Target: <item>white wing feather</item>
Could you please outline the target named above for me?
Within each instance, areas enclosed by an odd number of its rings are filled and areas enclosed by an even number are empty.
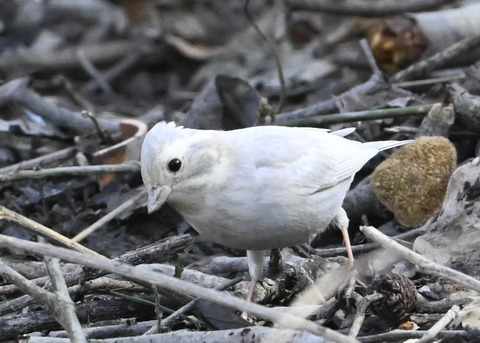
[[[245,175],[254,175],[260,179],[258,186],[269,180],[279,180],[292,183],[308,192],[313,192],[334,186],[353,176],[364,164],[381,150],[406,143],[393,141],[362,143],[342,138],[344,134],[352,133],[351,129],[340,130],[340,135],[310,128],[288,128],[272,126],[242,130],[230,131],[223,137],[229,140],[233,140],[231,144],[235,145],[234,153],[239,157]],[[250,173],[255,169],[255,173]]]

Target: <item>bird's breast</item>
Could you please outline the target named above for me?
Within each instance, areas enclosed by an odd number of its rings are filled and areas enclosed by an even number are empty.
[[[343,196],[348,188],[349,182],[345,184],[335,187],[326,192],[321,192],[310,195],[300,195],[293,192],[282,195],[268,195],[258,191],[247,196],[240,194],[234,196],[227,191],[219,192],[214,198],[204,197],[202,202],[194,211],[190,209],[186,211],[179,210],[194,229],[207,238],[219,244],[233,248],[249,250],[264,250],[291,246],[308,242],[317,233],[325,229],[341,207]]]

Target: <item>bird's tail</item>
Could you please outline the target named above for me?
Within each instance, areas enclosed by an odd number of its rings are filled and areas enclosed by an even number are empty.
[[[392,140],[390,141],[381,141],[367,142],[363,144],[366,145],[370,147],[375,148],[380,151],[389,149],[407,144],[408,144],[414,141],[413,140],[409,140],[399,141]]]

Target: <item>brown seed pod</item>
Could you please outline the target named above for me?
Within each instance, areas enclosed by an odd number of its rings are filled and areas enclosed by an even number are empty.
[[[373,54],[380,68],[388,73],[395,73],[418,59],[425,50],[427,46],[427,41],[423,34],[418,28],[414,19],[397,16],[383,19],[371,20],[371,24],[367,31],[367,39]]]
[[[416,227],[423,225],[435,212],[441,208],[449,179],[456,166],[456,149],[448,139],[440,136],[433,137],[420,137],[410,144],[404,146],[394,153],[377,167],[372,175],[372,186],[380,201],[395,214],[396,218],[405,226]]]
[[[370,304],[371,311],[377,316],[393,320],[399,320],[403,318],[407,312],[413,308],[416,300],[417,294],[415,286],[411,280],[402,275],[393,273],[389,273],[375,277],[369,287],[369,293],[377,292],[383,294],[383,298]]]

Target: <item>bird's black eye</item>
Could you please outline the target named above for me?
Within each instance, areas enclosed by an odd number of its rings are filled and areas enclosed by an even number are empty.
[[[168,162],[168,169],[172,172],[177,172],[181,167],[182,163],[179,159],[175,158]]]

